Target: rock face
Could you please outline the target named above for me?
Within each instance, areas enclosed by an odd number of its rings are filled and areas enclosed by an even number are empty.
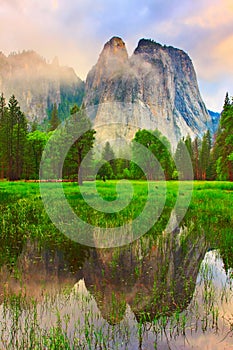
[[[16,97],[22,110],[30,121],[37,120],[38,124],[47,118],[47,111],[55,103],[58,105],[66,105],[70,102],[75,101],[81,103],[84,91],[84,84],[76,75],[72,68],[64,67],[59,66],[57,57],[50,65],[46,61],[36,53],[32,51],[23,51],[22,53],[16,54],[12,54],[7,57],[1,53],[0,56],[0,92],[3,92],[7,100],[13,93]]]
[[[57,103],[60,119],[68,117],[70,107],[76,102],[79,106],[84,101],[90,117],[94,122],[94,126],[97,131],[96,138],[104,142],[114,140],[131,140],[138,128],[153,129],[157,128],[170,140],[173,150],[181,137],[190,134],[191,137],[200,136],[209,128],[212,132],[216,129],[215,121],[211,119],[201,98],[193,65],[188,55],[181,50],[171,47],[163,46],[151,40],[141,39],[132,56],[128,56],[125,44],[121,38],[114,37],[105,44],[97,63],[88,74],[86,84],[79,79],[72,68],[59,66],[57,58],[50,65],[34,51],[24,51],[18,54],[12,54],[7,57],[0,52],[0,93],[3,92],[7,100],[13,93],[18,100],[22,110],[30,121],[35,120],[39,123],[43,122],[54,103]]]
[[[138,128],[154,129],[158,128],[170,141],[174,148],[181,137],[190,133],[190,137],[201,136],[209,127],[212,131],[212,122],[200,94],[193,65],[188,55],[181,50],[171,47],[163,46],[151,40],[141,39],[132,56],[129,59],[124,42],[119,37],[114,37],[106,43],[97,63],[87,75],[85,97],[84,101],[87,107],[97,105],[92,115],[99,139],[113,139],[121,137],[130,140]]]
[[[211,118],[213,126],[213,131],[214,133],[217,132],[217,131],[219,124],[221,113],[215,112],[208,110],[208,112]]]

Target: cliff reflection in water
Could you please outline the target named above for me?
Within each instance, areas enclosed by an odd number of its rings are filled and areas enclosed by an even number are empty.
[[[138,320],[143,313],[144,319],[151,320],[155,317],[163,314],[170,315],[176,310],[181,311],[187,307],[192,297],[194,291],[199,268],[207,250],[207,246],[204,237],[195,237],[186,230],[178,230],[171,233],[165,233],[153,240],[150,236],[146,236],[126,247],[122,248],[95,250],[97,249],[91,249],[89,259],[85,261],[83,268],[83,274],[86,286],[88,290],[94,297],[103,316],[111,325],[120,322],[124,315],[126,304],[130,305],[131,309]]]
[[[187,307],[192,297],[200,265],[208,248],[204,236],[195,235],[194,230],[178,229],[172,232],[160,234],[154,238],[149,234],[142,237],[128,246],[110,249],[98,249],[83,247],[70,241],[65,245],[58,246],[51,244],[41,248],[37,244],[29,242],[24,246],[18,258],[17,267],[20,277],[20,281],[6,266],[1,268],[1,294],[3,299],[3,288],[7,289],[10,294],[19,292],[20,288],[25,288],[27,295],[41,299],[45,293],[55,293],[67,286],[71,287],[80,280],[84,279],[87,290],[92,294],[104,319],[110,324],[119,323],[124,317],[127,303],[138,320],[144,314],[144,320],[150,320],[163,314],[170,315],[176,310],[181,311]]]

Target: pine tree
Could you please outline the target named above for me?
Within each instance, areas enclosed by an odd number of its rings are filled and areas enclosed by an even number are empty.
[[[231,103],[228,92],[227,92],[225,97],[223,109],[223,110],[227,111],[225,110],[231,106]]]
[[[200,156],[200,172],[201,178],[202,180],[206,180],[207,176],[207,174],[210,164],[210,160],[211,142],[211,138],[209,130],[204,134],[202,141]]]
[[[0,170],[0,178],[4,179],[5,160],[5,151],[6,153],[5,146],[5,141],[7,136],[5,133],[5,128],[4,124],[6,119],[6,113],[7,113],[5,97],[4,96],[2,92],[0,99]]]
[[[53,106],[52,113],[50,122],[50,126],[49,131],[53,131],[57,128],[60,123],[60,118],[59,120],[58,113],[57,105],[55,102]]]
[[[193,164],[194,178],[195,180],[199,180],[201,178],[200,173],[200,158],[199,158],[201,142],[199,138],[197,137],[196,137],[193,142],[192,145],[193,152],[192,150],[193,158]]]
[[[109,142],[107,141],[105,144],[105,146],[102,153],[102,158],[105,160],[109,161],[115,158],[115,155],[113,150]]]
[[[193,151],[192,144],[192,140],[189,134],[188,134],[185,140],[185,145],[187,149],[187,150],[189,153],[191,160],[193,160]]]
[[[71,109],[71,115],[73,115],[72,122],[70,126],[70,131],[68,123],[67,128],[69,134],[68,137],[73,134],[73,122],[77,123],[79,127],[79,131],[83,131],[82,135],[76,140],[70,149],[67,155],[66,160],[66,167],[68,163],[68,167],[75,169],[76,176],[79,173],[78,180],[79,185],[82,185],[83,181],[83,175],[84,177],[83,169],[81,165],[84,158],[87,154],[93,147],[94,142],[95,138],[94,136],[96,132],[92,127],[90,120],[86,114],[85,108],[83,105],[80,109],[77,105],[73,105],[75,106]],[[66,122],[69,123],[69,120]],[[75,168],[72,166],[75,165]]]
[[[215,145],[214,144],[213,156],[216,160],[216,164],[215,166],[218,179],[223,180],[228,180],[233,181],[233,162],[232,158],[233,148],[233,103],[230,99],[227,92],[225,99],[223,110],[221,114],[220,122],[220,126],[217,135]]]
[[[102,154],[102,159],[108,162],[109,166],[108,165],[102,166],[102,174],[106,168],[108,173],[107,177],[114,175],[112,174],[116,175],[116,168],[115,155],[113,150],[109,142],[107,141],[105,144]],[[111,167],[112,171],[110,171],[110,169]],[[107,164],[106,162],[105,164]]]
[[[191,148],[191,144],[188,143],[192,141],[188,137],[185,141],[184,138],[178,142],[174,158],[175,158],[175,163],[177,166],[177,171],[179,171],[179,179],[184,180],[192,180],[193,178],[192,165],[192,161],[190,156]],[[189,147],[186,146],[186,141],[187,143]]]
[[[23,170],[24,152],[26,144],[27,124],[26,119],[24,115],[21,111],[17,100],[13,94],[8,103],[7,108],[5,101],[3,94],[2,93],[0,101],[0,130],[1,160],[2,167],[1,174],[3,176],[5,176],[11,180],[16,180],[20,178]]]
[[[9,118],[9,180],[17,180],[21,178],[23,168],[24,154],[27,138],[27,123],[26,119],[24,115],[21,111],[17,100],[13,94],[9,101],[8,106],[9,114],[8,112]]]

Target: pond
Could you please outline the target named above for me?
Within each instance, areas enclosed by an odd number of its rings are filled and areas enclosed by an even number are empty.
[[[71,240],[58,230],[48,216],[41,200],[38,184],[20,182],[16,183],[1,182],[0,195],[0,349],[8,350],[29,349],[35,350],[86,349],[127,349],[131,350],[140,349],[233,349],[233,302],[232,298],[233,266],[233,184],[225,182],[195,182],[188,210],[184,213],[174,206],[177,196],[177,182],[166,182],[166,202],[157,222],[145,233],[140,236],[140,229],[144,230],[144,221],[153,222],[148,211],[137,231],[137,239],[133,240],[133,234],[130,230],[130,224],[145,206],[147,199],[147,182],[130,182],[134,185],[133,199],[126,208],[117,212],[100,212],[98,208],[89,210],[76,184],[63,183],[65,194],[75,213],[93,226],[89,233],[94,244],[100,233],[99,227],[120,227],[125,221],[129,224],[126,233],[122,229],[123,238],[132,242],[118,247],[100,248],[84,245]],[[97,182],[98,191],[105,201],[114,201],[117,197],[116,182]],[[159,182],[150,182],[153,190],[151,203],[161,203],[160,198],[164,192],[159,186]],[[89,182],[84,188],[91,201],[95,195]],[[190,190],[190,185],[185,183],[180,195],[183,204],[184,194]],[[61,210],[55,200],[57,215]],[[123,202],[126,189],[122,186]],[[104,239],[109,243],[107,234]]]
[[[233,347],[233,331],[232,268],[227,268],[218,249],[213,249],[205,237],[196,234],[192,229],[182,228],[170,233],[164,232],[157,236],[145,235],[131,244],[120,248],[99,249],[83,247],[71,242],[65,248],[54,244],[41,245],[36,241],[26,240],[17,259],[17,264],[13,269],[3,265],[1,272],[1,344],[4,349],[158,349],[229,349]]]

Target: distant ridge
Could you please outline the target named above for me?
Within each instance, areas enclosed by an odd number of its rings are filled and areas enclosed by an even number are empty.
[[[16,96],[22,109],[30,122],[35,120],[39,123],[43,122],[47,117],[47,113],[55,102],[60,107],[60,114],[66,115],[69,114],[69,108],[74,102],[81,104],[84,92],[84,83],[77,76],[72,68],[62,67],[59,64],[58,58],[55,58],[51,64],[46,62],[46,60],[33,51],[24,51],[20,53],[11,53],[8,57],[0,52],[0,92],[3,92],[7,100],[13,94]]]
[[[208,112],[211,118],[213,126],[213,132],[215,133],[217,130],[219,125],[219,121],[220,119],[221,113],[217,112],[214,112],[210,110],[208,110]]]

